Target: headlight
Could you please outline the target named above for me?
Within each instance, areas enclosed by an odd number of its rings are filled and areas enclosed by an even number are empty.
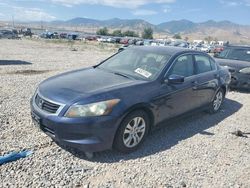
[[[248,67],[246,68],[242,69],[238,72],[245,74],[250,74],[250,67]]]
[[[112,112],[113,107],[119,103],[120,99],[112,99],[114,100],[110,100],[99,102],[83,105],[74,105],[69,108],[65,115],[65,116],[70,118],[83,117],[100,116],[107,115]]]

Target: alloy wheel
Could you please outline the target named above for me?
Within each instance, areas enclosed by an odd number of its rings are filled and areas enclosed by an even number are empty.
[[[222,103],[223,99],[223,95],[222,91],[219,91],[216,95],[214,101],[213,102],[213,106],[215,111],[219,110],[220,107]]]
[[[142,140],[146,130],[146,125],[145,120],[141,117],[136,117],[129,121],[129,122],[126,126],[123,135],[123,142],[126,147],[131,148],[132,148],[138,145],[141,141]]]

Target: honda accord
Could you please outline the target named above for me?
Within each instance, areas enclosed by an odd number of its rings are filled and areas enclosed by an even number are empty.
[[[32,118],[37,126],[44,132],[54,140],[64,145],[81,150],[85,152],[95,152],[113,148],[122,152],[131,152],[138,148],[145,139],[150,130],[162,122],[180,115],[184,113],[205,107],[209,112],[214,113],[220,109],[227,91],[228,85],[230,82],[230,74],[227,69],[220,67],[214,60],[214,59],[205,53],[176,47],[141,47],[131,47],[117,53],[99,64],[95,66],[69,72],[52,77],[42,82],[38,87],[31,100],[31,112]]]

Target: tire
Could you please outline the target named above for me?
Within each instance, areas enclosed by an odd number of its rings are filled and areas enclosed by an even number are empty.
[[[211,114],[215,113],[219,111],[223,103],[225,97],[225,93],[223,89],[219,89],[214,97],[214,98],[212,102],[209,107],[208,112]]]
[[[126,116],[120,125],[116,134],[113,145],[115,149],[121,152],[125,153],[129,153],[136,150],[142,143],[147,135],[149,130],[150,123],[149,118],[146,112],[139,110],[140,111],[135,111]],[[133,126],[138,125],[135,127]]]

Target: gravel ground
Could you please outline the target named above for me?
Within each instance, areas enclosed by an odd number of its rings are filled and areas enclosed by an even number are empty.
[[[82,153],[63,149],[57,145],[48,137],[32,125],[30,115],[29,101],[39,82],[53,75],[70,70],[93,65],[113,53],[114,49],[108,46],[92,45],[73,45],[78,51],[71,51],[72,46],[67,44],[51,43],[41,41],[19,40],[0,40],[0,146],[0,155],[13,151],[18,151],[24,149],[32,149],[34,153],[26,158],[0,166],[0,187],[134,187],[233,187],[250,187],[250,138],[238,137],[229,133],[238,129],[250,133],[250,98],[250,94],[241,92],[230,92],[223,107],[219,113],[212,115],[202,112],[191,115],[182,119],[166,123],[150,134],[141,148],[136,152],[126,155],[113,151],[98,152],[93,160],[87,160]]]

